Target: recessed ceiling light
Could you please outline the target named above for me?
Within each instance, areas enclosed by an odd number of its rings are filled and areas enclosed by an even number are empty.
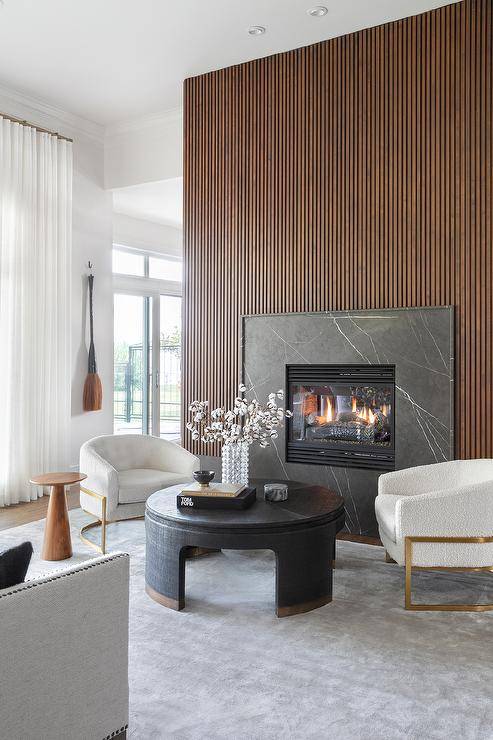
[[[266,33],[266,28],[262,26],[258,25],[254,26],[249,27],[248,31],[249,35],[256,36],[262,35]]]
[[[328,11],[327,7],[323,6],[316,6],[307,10],[307,12],[310,16],[315,17],[321,17],[325,16],[328,12]]]

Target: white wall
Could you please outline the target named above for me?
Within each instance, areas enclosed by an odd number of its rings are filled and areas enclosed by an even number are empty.
[[[104,160],[102,144],[91,144],[74,140],[73,258],[72,271],[73,276],[72,327],[72,337],[74,357],[72,391],[71,465],[77,464],[81,444],[89,438],[113,431],[113,299],[112,276],[112,195],[103,189]],[[87,352],[89,327],[87,293],[87,263],[89,259],[94,264],[94,309],[95,343],[97,367],[103,386],[103,409],[98,412],[84,412],[82,408],[82,390],[87,371]]]
[[[111,256],[112,240],[112,195],[104,189],[104,141],[102,127],[91,122],[85,121],[33,99],[0,87],[0,111],[61,133],[74,139],[72,291],[72,375],[71,466],[78,463],[79,447],[87,438],[112,431],[113,357],[113,330]],[[103,408],[101,412],[82,413],[82,391],[87,368],[87,348],[88,338],[86,265],[89,259],[94,263],[95,285],[95,341],[98,369],[103,385]]]
[[[181,229],[117,213],[113,213],[113,239],[115,244],[157,252],[168,255],[178,257],[182,257],[182,233]]]
[[[107,127],[105,138],[105,188],[119,188],[149,182],[154,182],[182,176],[182,151],[183,147],[182,124],[182,109],[153,116],[144,117],[138,120],[124,122]]]

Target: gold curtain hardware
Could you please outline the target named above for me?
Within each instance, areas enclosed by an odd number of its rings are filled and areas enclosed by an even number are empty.
[[[0,118],[8,120],[14,123],[17,123],[24,126],[29,127],[41,133],[45,133],[60,139],[68,142],[73,143],[73,139],[64,136],[56,132],[41,127],[22,119],[20,119],[4,113],[0,113]]]

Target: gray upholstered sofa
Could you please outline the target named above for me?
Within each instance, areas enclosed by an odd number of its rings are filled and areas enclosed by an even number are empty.
[[[0,686],[0,737],[12,740],[99,740],[125,737],[128,720],[128,622],[129,556],[122,553],[103,556],[0,591],[0,664],[2,671]]]

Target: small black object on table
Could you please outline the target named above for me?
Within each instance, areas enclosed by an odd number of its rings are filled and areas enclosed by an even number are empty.
[[[289,499],[284,502],[269,503],[262,499],[264,480],[253,480],[251,484],[257,487],[257,501],[245,511],[176,508],[176,496],[183,488],[179,485],[155,493],[147,499],[145,516],[146,532],[146,591],[156,601],[169,608],[180,610],[185,607],[185,561],[192,548],[225,549],[272,549],[276,556],[276,615],[280,617],[306,612],[329,603],[332,599],[332,573],[336,534],[345,525],[344,504],[342,497],[328,489],[320,486],[288,481]]]
[[[195,481],[202,487],[207,488],[214,478],[215,476],[215,471],[207,470],[197,470],[199,471],[194,471],[193,476]]]

